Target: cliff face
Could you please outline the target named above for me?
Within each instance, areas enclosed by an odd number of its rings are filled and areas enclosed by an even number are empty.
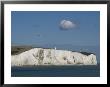
[[[12,66],[16,66],[31,65],[80,65],[78,64],[87,65],[95,65],[97,64],[96,55],[92,54],[88,55],[85,55],[79,52],[75,52],[64,50],[47,49],[40,48],[35,48],[24,52],[17,55],[12,55],[11,58],[11,64]]]

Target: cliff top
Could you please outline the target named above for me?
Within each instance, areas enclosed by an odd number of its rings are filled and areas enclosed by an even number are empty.
[[[11,46],[11,55],[16,55],[29,50],[35,48],[35,47],[29,46]],[[84,51],[78,53],[80,53],[88,56],[88,55],[92,54],[96,55],[94,53],[86,52],[82,52]],[[55,48],[42,48],[44,49],[53,49]],[[43,47],[36,47],[37,48],[41,48]],[[71,51],[74,52],[79,52],[77,51]],[[57,48],[57,50],[58,50],[58,49]]]

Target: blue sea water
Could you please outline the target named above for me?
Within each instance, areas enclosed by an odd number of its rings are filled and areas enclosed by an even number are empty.
[[[83,65],[67,66],[50,66],[52,65],[48,66],[32,66],[16,67],[12,67],[11,70],[11,76],[14,77],[99,77],[100,75],[100,66],[99,64],[97,65]]]

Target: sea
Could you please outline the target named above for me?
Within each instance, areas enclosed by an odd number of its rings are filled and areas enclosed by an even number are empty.
[[[12,67],[11,70],[11,76],[14,77],[100,77],[100,64],[96,65],[79,65],[71,66],[73,65],[61,66],[54,66],[50,65],[46,66],[32,66],[16,67]]]
[[[100,47],[98,46],[74,46],[69,48],[68,46],[66,47],[65,45],[65,48],[60,46],[58,47],[57,45],[57,49],[67,49],[68,47],[68,50],[75,51],[81,51],[90,52],[96,54],[96,56],[98,64],[96,65],[62,65],[64,66],[59,65],[55,66],[56,65],[50,65],[42,66],[44,65],[34,66],[29,66],[15,67],[11,67],[11,76],[14,77],[100,77]]]

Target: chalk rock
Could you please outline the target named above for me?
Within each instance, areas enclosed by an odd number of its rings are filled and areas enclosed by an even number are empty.
[[[75,52],[64,50],[48,49],[39,48],[35,48],[30,50],[29,50],[21,53],[17,55],[12,55],[11,58],[11,64],[12,66],[16,66],[31,65],[95,65],[97,64],[96,55],[92,54],[88,55],[83,54],[79,52]]]

